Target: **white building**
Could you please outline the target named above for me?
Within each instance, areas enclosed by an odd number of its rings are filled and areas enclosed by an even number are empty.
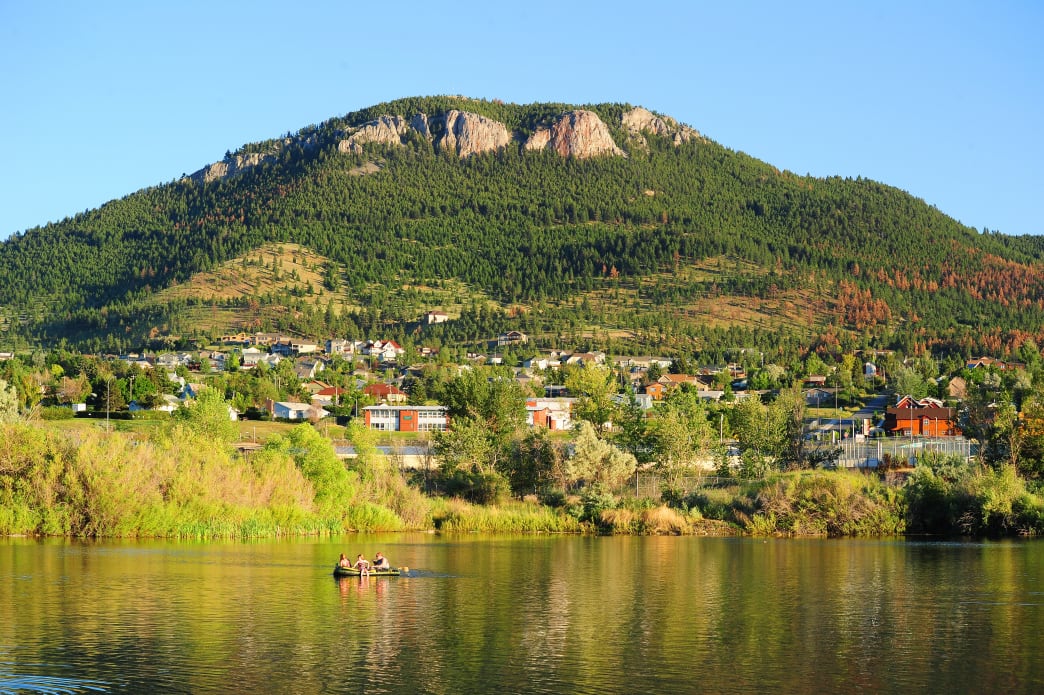
[[[274,402],[271,407],[271,412],[273,417],[291,420],[298,420],[303,421],[308,420],[314,417],[320,419],[329,415],[329,412],[322,408],[311,404],[292,402]]]
[[[446,431],[449,427],[449,419],[448,408],[444,406],[375,405],[363,408],[364,420],[366,428],[383,431],[400,431],[417,432]]]

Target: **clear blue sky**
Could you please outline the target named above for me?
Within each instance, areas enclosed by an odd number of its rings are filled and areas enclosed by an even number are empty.
[[[200,169],[243,144],[272,137],[389,99],[415,95],[458,94],[516,102],[628,102],[671,115],[722,144],[799,174],[863,176],[902,188],[968,225],[1015,234],[1044,233],[1044,2],[1019,2],[699,2],[454,2],[450,3],[266,2],[0,0],[0,130],[4,138],[0,183],[0,239]]]

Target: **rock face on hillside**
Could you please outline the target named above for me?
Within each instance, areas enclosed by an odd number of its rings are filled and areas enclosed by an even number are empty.
[[[449,149],[454,151],[462,158],[479,153],[491,151],[504,147],[513,139],[505,124],[472,113],[452,110],[440,117],[443,130],[436,143],[438,150]]]
[[[427,116],[423,114],[417,114],[408,121],[400,116],[382,116],[376,120],[365,124],[351,132],[345,139],[338,141],[338,151],[343,152],[349,152],[358,153],[362,151],[362,146],[367,143],[390,144],[404,144],[410,131],[413,130],[430,139],[430,132],[428,127]]]
[[[512,136],[504,124],[473,113],[452,110],[429,118],[426,114],[417,114],[408,120],[401,116],[383,116],[348,133],[346,138],[338,142],[338,151],[358,153],[362,151],[362,146],[368,143],[389,144],[404,144],[411,130],[432,142],[438,150],[449,149],[462,158],[504,147],[511,142]],[[433,140],[433,133],[439,134]]]
[[[344,153],[362,153],[366,144],[405,145],[411,137],[421,137],[432,143],[436,150],[453,152],[463,158],[512,146],[520,146],[527,150],[548,150],[563,156],[581,159],[602,156],[626,156],[626,152],[614,140],[609,128],[594,111],[577,109],[564,113],[548,127],[539,128],[527,138],[510,130],[504,123],[467,111],[452,109],[435,115],[419,113],[407,118],[401,115],[384,115],[360,126],[330,131],[313,130],[307,137],[287,138],[269,144],[267,151],[259,153],[228,155],[221,161],[210,165],[192,175],[193,180],[205,183],[237,174],[256,165],[276,161],[283,149],[293,144],[309,149],[319,147],[322,141],[335,143],[337,150]],[[620,124],[628,135],[627,147],[647,148],[646,135],[670,138],[677,146],[700,136],[698,132],[665,116],[659,116],[640,106],[623,114]]]
[[[274,162],[278,158],[273,154],[250,153],[244,154],[231,155],[220,161],[212,164],[193,174],[191,177],[205,183],[240,173],[245,170],[264,162]]]
[[[622,124],[632,137],[639,138],[644,143],[643,133],[648,133],[663,137],[670,137],[676,146],[695,138],[699,138],[700,134],[695,130],[687,126],[679,125],[673,118],[657,116],[643,107],[636,107],[625,113],[622,118]]]
[[[604,122],[594,112],[583,110],[574,110],[563,115],[548,129],[538,129],[526,142],[524,146],[527,150],[549,149],[564,157],[587,158],[603,155],[624,156],[624,152],[617,146]]]
[[[409,130],[409,124],[402,118],[398,116],[382,116],[376,120],[366,124],[361,127],[348,137],[338,143],[338,151],[343,152],[361,152],[363,145],[368,143],[391,144],[402,144],[404,138]]]

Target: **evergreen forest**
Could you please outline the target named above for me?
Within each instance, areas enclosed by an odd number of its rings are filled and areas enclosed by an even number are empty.
[[[27,230],[0,244],[0,350],[58,346],[87,351],[124,351],[188,345],[214,332],[271,328],[312,337],[389,338],[446,345],[480,345],[506,330],[523,330],[537,345],[601,348],[618,353],[660,352],[715,361],[740,346],[783,357],[809,350],[895,349],[907,354],[1015,356],[1026,341],[1044,344],[1044,269],[1041,240],[969,228],[904,191],[868,179],[799,176],[699,136],[683,142],[645,132],[639,139],[620,125],[628,104],[589,104],[627,155],[577,159],[523,149],[521,139],[573,107],[562,104],[518,105],[453,97],[405,99],[371,107],[228,153],[225,158],[261,154],[260,163],[216,180],[184,175],[58,222]],[[517,139],[502,149],[461,158],[413,132],[399,144],[369,144],[349,153],[337,147],[345,133],[383,115],[436,114],[450,109],[475,113],[505,123]],[[264,250],[291,244],[314,254],[318,283],[299,281],[236,297],[174,294],[169,290],[222,268],[260,263],[279,276],[279,262]],[[427,327],[419,319],[430,309],[446,310],[454,320]],[[205,313],[223,321],[201,328],[197,317]]]

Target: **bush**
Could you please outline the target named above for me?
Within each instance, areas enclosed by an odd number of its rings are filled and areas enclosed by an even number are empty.
[[[476,504],[500,504],[506,502],[511,496],[510,484],[506,477],[496,472],[486,473],[459,469],[439,477],[438,484],[444,493],[451,496],[456,496]]]
[[[768,481],[759,489],[756,499],[756,513],[746,522],[747,530],[756,535],[768,533],[787,535],[866,536],[894,535],[905,531],[902,495],[873,478],[854,473],[837,471],[784,475]]]
[[[557,490],[551,490],[549,491],[545,491],[540,497],[541,503],[552,508],[561,508],[565,506],[566,502],[566,495],[563,491]]]
[[[582,513],[581,520],[592,522],[600,527],[603,517],[603,512],[615,508],[617,504],[615,497],[606,485],[600,483],[596,483],[585,488],[581,494]]]
[[[55,421],[73,419],[76,417],[76,413],[70,408],[57,406],[45,407],[40,409],[39,414],[41,420],[50,421]]]

